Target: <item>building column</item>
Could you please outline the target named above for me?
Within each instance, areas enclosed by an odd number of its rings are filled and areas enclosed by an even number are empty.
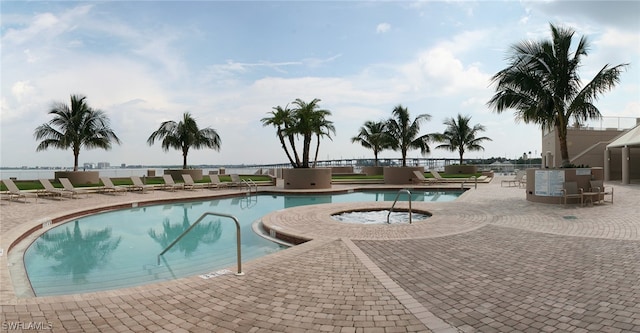
[[[607,148],[605,148],[604,153],[604,162],[603,167],[604,177],[604,181],[610,181],[610,167],[611,151]]]
[[[622,184],[630,184],[630,148],[629,146],[624,146],[622,149]]]

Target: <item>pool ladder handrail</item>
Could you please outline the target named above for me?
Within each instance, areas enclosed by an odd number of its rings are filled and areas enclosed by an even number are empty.
[[[254,188],[254,194],[257,194],[258,189],[258,185],[251,179],[242,179],[242,181],[247,188],[248,190],[248,194],[251,195],[251,189]]]
[[[241,239],[240,224],[237,218],[234,216],[227,214],[212,212],[205,212],[179,236],[160,253],[157,257],[157,265],[160,265],[160,257],[168,251],[200,222],[207,216],[211,215],[228,218],[232,219],[236,224],[237,246],[237,271],[234,275],[245,275],[242,271],[241,254]]]
[[[411,203],[412,201],[411,192],[407,189],[402,189],[400,190],[399,190],[396,196],[387,216],[387,224],[390,224],[390,214],[392,213],[393,209],[395,206],[399,197],[401,193],[407,193],[409,198],[409,224],[412,224],[412,207]]]

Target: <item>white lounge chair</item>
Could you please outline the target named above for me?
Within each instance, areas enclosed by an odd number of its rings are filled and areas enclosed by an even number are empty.
[[[161,189],[167,189],[173,191],[177,189],[184,189],[184,184],[182,183],[175,183],[175,182],[171,176],[172,175],[167,174],[163,175],[164,184]]]
[[[435,184],[439,182],[436,178],[429,178],[425,177],[423,173],[417,170],[413,172],[415,176],[414,181],[414,182],[418,183]]]
[[[43,185],[44,189],[41,193],[44,195],[53,195],[54,197],[58,196],[61,200],[64,196],[68,196],[71,198],[73,195],[73,193],[59,188],[55,188],[49,180],[50,179],[39,179],[40,183]]]
[[[184,188],[186,189],[193,190],[199,188],[203,188],[207,185],[203,183],[196,183],[191,176],[192,175],[187,174],[183,174],[182,176],[184,181]]]
[[[136,176],[132,176],[130,177],[131,179],[133,184],[130,188],[133,190],[140,190],[143,194],[149,189],[153,191],[155,188],[155,186],[151,185],[144,184],[140,178],[141,177]]]
[[[127,190],[127,188],[122,186],[115,186],[109,177],[100,177],[100,179],[104,186],[103,186],[102,190],[105,192],[112,192],[117,194],[119,192],[123,192],[123,194],[126,194]]]
[[[208,184],[209,188],[228,188],[229,186],[230,185],[225,182],[222,182],[217,174],[211,174],[213,175],[209,175],[210,179],[210,181]]]
[[[25,203],[28,203],[27,198],[35,198],[35,202],[37,203],[38,195],[37,193],[29,192],[25,192],[20,190],[11,179],[4,179],[3,182],[7,188],[8,190],[9,201],[12,201],[14,197],[15,198],[21,198],[21,197],[25,199]]]
[[[72,193],[72,198],[73,198],[78,194],[83,194],[87,197],[90,192],[86,189],[78,188],[74,187],[73,185],[68,178],[59,178],[60,183],[63,185],[64,190]]]

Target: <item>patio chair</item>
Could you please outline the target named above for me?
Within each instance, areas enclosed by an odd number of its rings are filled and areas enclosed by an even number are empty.
[[[151,185],[144,184],[140,178],[139,176],[132,176],[130,177],[131,179],[133,184],[130,188],[133,190],[140,190],[143,194],[149,189],[153,191],[155,188],[155,186]]]
[[[435,178],[426,178],[422,172],[415,170],[417,171],[413,171],[415,178],[413,178],[414,182],[418,183],[435,184],[439,182],[439,180]]]
[[[507,186],[507,187],[516,186],[521,187],[524,181],[525,185],[526,183],[526,179],[525,181],[526,173],[524,170],[520,170],[516,172],[516,174],[513,179],[509,179],[503,180],[501,182],[501,188],[506,182]]]
[[[35,202],[37,203],[38,195],[37,193],[29,192],[25,192],[20,190],[11,179],[4,179],[2,181],[7,188],[8,190],[9,201],[12,201],[14,197],[15,198],[19,198],[21,197],[25,199],[25,203],[28,203],[27,198],[35,198]]]
[[[113,184],[112,180],[108,177],[100,177],[100,179],[103,184],[102,191],[105,192],[111,192],[116,194],[119,192],[123,192],[123,194],[126,194],[127,190],[127,188],[123,186],[117,186]]]
[[[208,186],[210,188],[228,188],[229,186],[230,185],[225,182],[222,182],[217,174],[211,174],[213,175],[209,175],[210,179],[210,183],[209,181]]]
[[[68,196],[71,198],[73,195],[73,193],[59,188],[55,188],[49,180],[50,179],[39,179],[40,183],[43,185],[44,189],[40,193],[43,195],[51,195],[55,197],[58,196],[61,200],[64,196]]]
[[[59,178],[60,183],[63,185],[64,190],[72,193],[71,199],[72,197],[73,199],[76,195],[81,194],[85,194],[86,198],[90,192],[86,189],[78,188],[74,187],[73,185],[68,178]]]
[[[192,175],[187,174],[183,174],[182,176],[184,181],[184,188],[190,190],[194,190],[198,188],[203,188],[207,185],[203,183],[196,183],[191,176]]]
[[[182,183],[175,183],[175,182],[171,176],[172,175],[166,174],[163,177],[164,183],[161,188],[163,189],[167,189],[171,191],[175,191],[177,189],[184,189],[184,184]]]
[[[564,182],[563,184],[562,195],[563,202],[566,206],[567,202],[567,199],[574,199],[579,198],[580,200],[580,204],[583,205],[584,201],[583,193],[583,189],[578,187],[576,182]]]
[[[602,180],[591,180],[590,183],[590,191],[588,192],[593,192],[598,193],[597,196],[597,200],[599,203],[602,202],[606,202],[605,197],[606,195],[611,196],[610,201],[613,205],[613,197],[614,191],[613,187],[605,187]]]

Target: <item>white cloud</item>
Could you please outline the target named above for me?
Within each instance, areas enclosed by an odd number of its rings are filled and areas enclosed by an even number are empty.
[[[391,28],[391,25],[388,23],[381,23],[377,25],[376,29],[376,33],[384,33],[388,32]]]

